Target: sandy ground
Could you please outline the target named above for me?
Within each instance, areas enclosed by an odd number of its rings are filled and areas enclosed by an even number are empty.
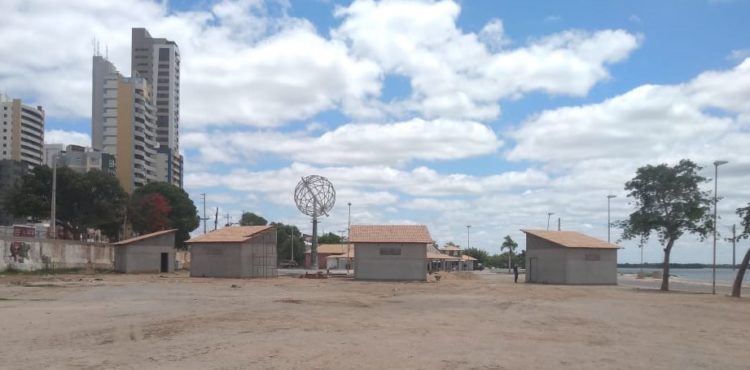
[[[623,285],[591,287],[513,284],[510,276],[487,273],[442,276],[441,282],[415,283],[359,282],[346,279],[308,280],[285,276],[270,280],[190,279],[183,273],[161,275],[118,275],[0,276],[0,369],[58,368],[71,369],[444,369],[749,369],[750,299],[735,299],[720,295],[653,292]]]

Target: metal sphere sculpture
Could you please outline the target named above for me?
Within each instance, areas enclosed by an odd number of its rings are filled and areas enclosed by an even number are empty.
[[[333,207],[335,203],[336,193],[332,184],[327,178],[316,175],[311,175],[302,178],[300,182],[296,185],[294,196],[297,208],[303,213],[309,216],[315,217],[321,215],[328,215],[328,213]]]
[[[309,216],[312,216],[313,232],[311,251],[311,268],[316,269],[319,267],[317,250],[318,240],[317,230],[318,216],[323,215],[327,216],[329,211],[334,207],[336,194],[333,186],[329,180],[324,177],[316,175],[311,175],[302,178],[300,182],[296,185],[294,196],[297,207],[301,212]]]

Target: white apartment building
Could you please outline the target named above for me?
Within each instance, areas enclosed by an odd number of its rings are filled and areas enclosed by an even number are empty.
[[[145,78],[151,86],[155,97],[154,101],[156,122],[156,138],[158,143],[159,163],[157,174],[158,181],[166,181],[178,186],[182,187],[182,172],[183,160],[179,152],[180,94],[180,56],[179,49],[176,43],[164,38],[153,38],[145,28],[132,28],[132,34],[131,67],[133,76]]]
[[[14,160],[23,162],[30,169],[43,163],[44,130],[45,118],[45,112],[41,106],[35,107],[23,104],[21,99],[12,99],[0,93],[0,108],[1,122],[0,126],[2,131],[0,138],[0,160]]]

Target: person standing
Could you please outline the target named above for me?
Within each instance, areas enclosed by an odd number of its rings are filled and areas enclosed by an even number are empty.
[[[517,283],[519,274],[518,270],[518,266],[517,265],[513,265],[514,283]]]

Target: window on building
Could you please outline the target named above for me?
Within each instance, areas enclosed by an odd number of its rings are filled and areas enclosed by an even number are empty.
[[[397,248],[393,247],[387,248],[383,247],[385,248],[380,248],[379,253],[381,255],[401,255],[401,248]]]
[[[169,61],[170,57],[170,55],[169,48],[160,48],[159,51],[159,61]]]

